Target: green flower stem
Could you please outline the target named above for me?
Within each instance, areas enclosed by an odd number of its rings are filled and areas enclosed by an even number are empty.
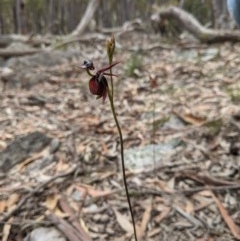
[[[112,68],[110,68],[110,72],[111,80],[110,78],[111,90],[111,97],[113,100],[114,92],[113,82],[112,75]],[[109,59],[110,66],[112,64],[112,60]]]
[[[113,97],[113,79],[112,74],[110,78],[111,86],[112,86],[111,91],[108,87],[108,94],[111,107],[111,109],[114,119],[116,125],[118,130],[120,141],[120,147],[122,170],[123,178],[126,194],[129,207],[132,221],[134,234],[135,240],[137,241],[137,235],[135,222],[132,208],[130,199],[129,192],[127,184],[127,180],[125,170],[124,152],[123,139],[121,128],[119,124],[119,123],[116,112]],[[111,59],[109,59],[110,65],[111,63]]]
[[[89,76],[94,77],[92,76],[96,76],[90,72],[89,69],[86,69],[87,72]]]
[[[114,90],[113,82],[112,73],[112,68],[110,68],[110,73],[111,79],[110,77],[111,91],[111,95],[109,95],[109,91],[108,90],[109,100],[111,96],[112,99],[112,103],[113,102]],[[112,63],[113,55],[114,50],[112,50],[113,52],[111,53],[108,52],[108,57],[110,66]],[[111,48],[107,46],[107,50],[110,50]]]

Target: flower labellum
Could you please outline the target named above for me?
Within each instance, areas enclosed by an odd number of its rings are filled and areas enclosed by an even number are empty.
[[[103,104],[107,96],[108,86],[107,80],[103,74],[97,74],[91,78],[89,82],[89,88],[90,92],[94,95],[97,95],[97,99],[102,98],[103,98]]]

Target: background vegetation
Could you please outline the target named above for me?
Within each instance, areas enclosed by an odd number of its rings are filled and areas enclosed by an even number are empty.
[[[89,1],[90,0],[0,0],[0,34],[17,33],[27,34],[32,33],[39,33],[44,34],[48,33],[57,34],[65,34],[74,30],[83,15]],[[227,14],[225,0],[140,0],[113,0],[109,1],[105,0],[100,0],[100,6],[93,19],[90,26],[91,30],[96,30],[102,27],[111,27],[118,26],[131,19],[138,18],[148,21],[150,16],[160,8],[172,5],[178,5],[191,12],[204,24],[214,27],[224,27]]]

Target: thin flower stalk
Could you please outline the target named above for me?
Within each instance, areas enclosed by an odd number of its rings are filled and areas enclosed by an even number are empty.
[[[120,142],[120,150],[121,158],[122,170],[123,178],[125,189],[126,194],[130,212],[133,226],[134,237],[136,241],[137,241],[137,235],[136,228],[133,211],[130,198],[127,182],[127,179],[125,170],[124,149],[122,132],[117,116],[114,103],[114,93],[113,78],[111,70],[111,67],[110,70],[110,75],[111,91],[108,87],[108,95],[110,103],[111,109],[114,119],[116,126],[118,130]],[[112,64],[113,57],[115,48],[115,40],[113,36],[107,43],[107,51],[109,62],[110,67]]]
[[[132,221],[135,241],[137,241],[137,235],[135,221],[128,188],[127,184],[127,180],[125,171],[124,150],[122,131],[118,120],[114,103],[114,92],[113,77],[117,75],[112,73],[112,67],[113,67],[120,62],[113,62],[113,57],[115,49],[115,40],[113,36],[107,43],[107,53],[109,62],[109,66],[103,68],[99,70],[93,75],[90,71],[94,70],[95,68],[92,62],[86,59],[81,67],[85,69],[90,77],[89,84],[89,89],[92,94],[97,96],[97,99],[102,98],[103,104],[107,96],[108,96],[110,104],[113,117],[119,134],[120,144],[121,163],[122,167],[123,180],[126,194],[130,212]],[[110,89],[109,87],[107,79],[105,76],[110,76]],[[105,72],[109,70],[109,73]]]

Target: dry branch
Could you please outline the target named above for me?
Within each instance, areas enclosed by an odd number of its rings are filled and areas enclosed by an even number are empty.
[[[4,49],[0,49],[0,57],[8,58],[13,57],[18,57],[22,56],[35,54],[41,51],[41,49],[37,49],[21,50],[16,50]]]
[[[39,47],[42,45],[50,45],[51,43],[51,41],[45,37],[39,36],[32,36],[18,35],[12,34],[10,35],[0,35],[0,48],[2,48],[6,47],[10,44],[14,42],[18,42],[28,44],[34,47]]]
[[[169,7],[169,8],[161,10],[158,14],[159,14],[160,19],[172,19],[178,23],[181,24],[184,29],[185,29],[197,38],[200,42],[205,43],[218,43],[227,41],[236,42],[240,41],[240,31],[229,31],[219,30],[209,29],[203,26],[194,16],[180,8],[176,7]]]
[[[72,226],[65,220],[59,217],[58,218],[54,213],[50,214],[46,217],[53,223],[54,223],[57,228],[71,241],[90,241],[92,240],[90,236],[85,232],[83,228],[78,225],[81,228],[76,229],[76,228]]]

